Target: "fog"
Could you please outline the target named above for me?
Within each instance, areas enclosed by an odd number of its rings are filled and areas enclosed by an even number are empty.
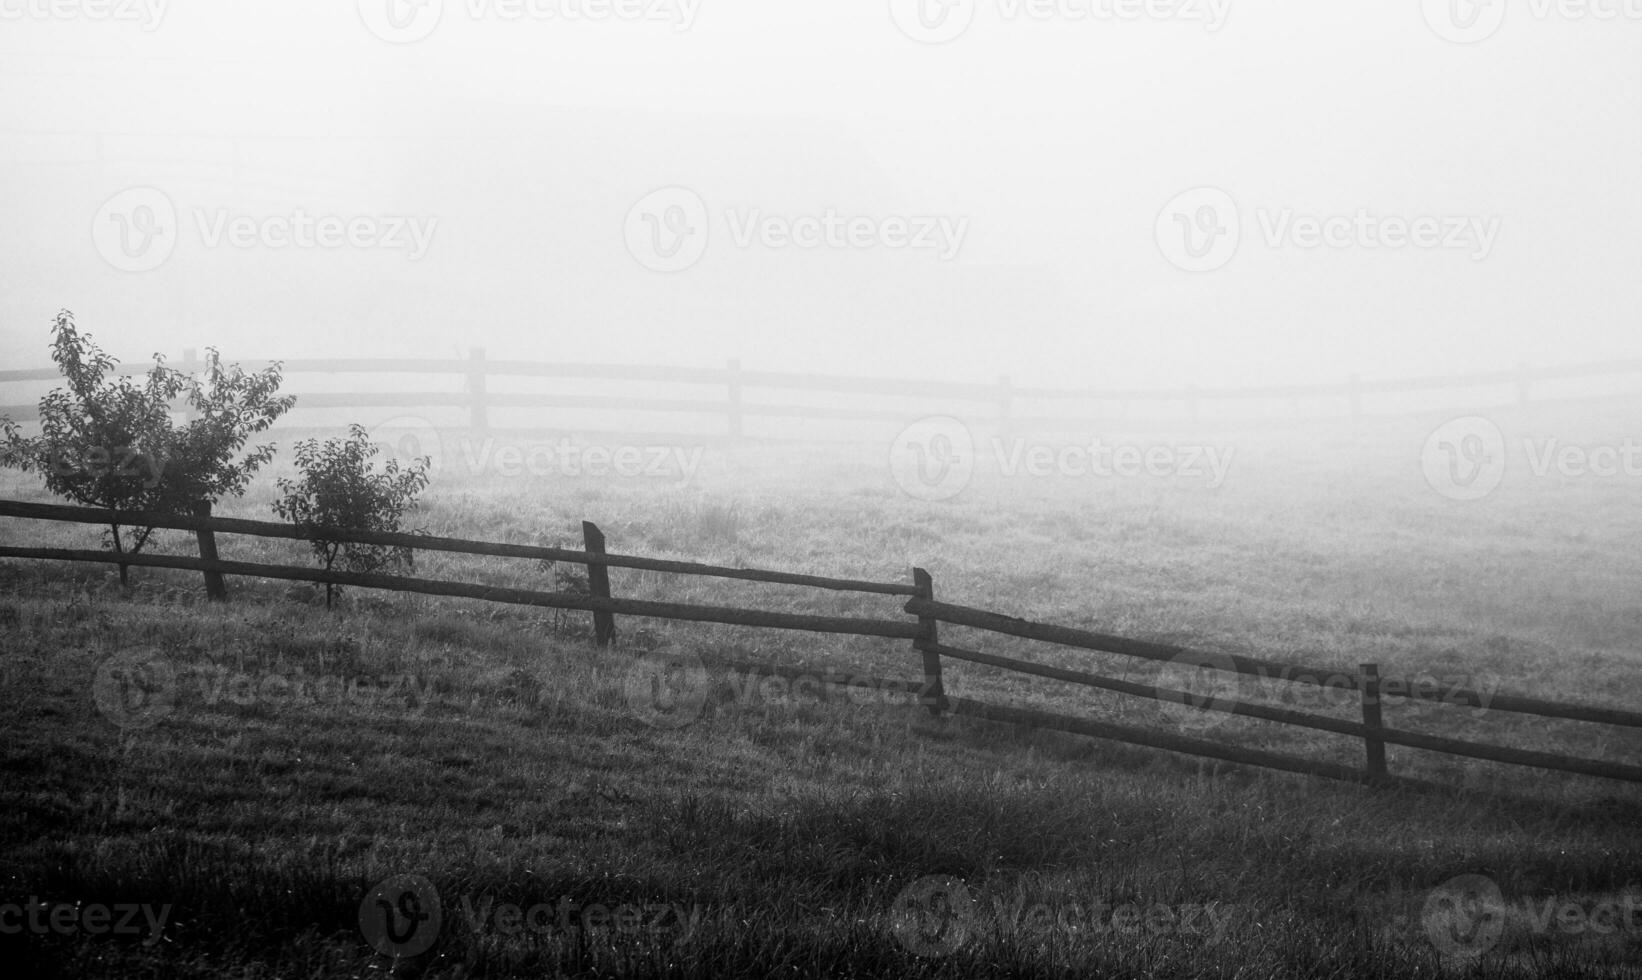
[[[8,368],[44,366],[50,318],[66,306],[106,349],[128,360],[214,345],[231,358],[464,355],[473,345],[504,358],[765,369],[1069,386],[1261,385],[1547,366],[1642,355],[1642,184],[1642,9],[1513,3],[1497,25],[1490,4],[1235,2],[925,3],[813,3],[555,0],[530,6],[495,0],[246,3],[0,0],[0,358]]]

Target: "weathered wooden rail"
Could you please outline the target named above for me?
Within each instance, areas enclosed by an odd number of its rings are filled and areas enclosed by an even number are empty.
[[[220,576],[303,581],[593,613],[596,640],[602,647],[615,643],[618,615],[908,640],[923,663],[917,698],[929,711],[1064,731],[1252,766],[1360,782],[1404,781],[1388,773],[1384,746],[1398,745],[1444,754],[1631,782],[1642,782],[1642,766],[1606,760],[1584,759],[1415,732],[1384,725],[1382,707],[1388,697],[1419,698],[1454,706],[1642,729],[1642,713],[1379,676],[1374,663],[1345,670],[1203,651],[1025,620],[935,600],[932,576],[922,569],[912,569],[912,583],[888,583],[607,553],[603,534],[593,523],[583,523],[585,550],[479,541],[425,535],[324,528],[194,514],[124,512],[19,501],[0,501],[0,518],[97,525],[144,526],[195,532],[199,557],[67,548],[0,546],[0,558],[71,561],[203,572],[211,599],[227,598]],[[981,702],[949,694],[945,677],[947,661],[964,662],[1111,692],[1350,737],[1364,742],[1366,764],[1362,769],[1165,731]],[[280,539],[323,539],[483,556],[581,564],[588,568],[589,594],[506,588],[453,581],[230,560],[217,557],[216,533]],[[1238,698],[1215,697],[968,649],[941,640],[941,624],[1059,646],[1228,672],[1266,680],[1328,687],[1360,694],[1360,722]],[[634,599],[614,596],[608,572],[612,567],[906,598],[901,619],[803,614],[776,610]],[[776,676],[808,675],[794,667],[739,665]]]
[[[1085,431],[1117,421],[1148,425],[1128,412],[1132,404],[1167,408],[1167,416],[1196,422],[1213,415],[1203,408],[1254,403],[1283,403],[1293,408],[1266,421],[1303,419],[1302,400],[1333,407],[1312,417],[1366,417],[1369,397],[1485,390],[1507,393],[1502,403],[1528,404],[1536,387],[1562,381],[1642,375],[1642,359],[1614,360],[1551,367],[1368,381],[1354,375],[1340,382],[1253,387],[1187,387],[1167,389],[1019,387],[1004,375],[989,383],[853,377],[813,373],[746,370],[733,358],[720,368],[556,363],[492,359],[479,347],[466,358],[291,359],[280,362],[285,375],[405,375],[420,379],[431,377],[453,380],[457,390],[317,391],[299,393],[295,411],[342,409],[462,410],[470,430],[489,430],[492,410],[548,408],[654,414],[721,421],[723,438],[744,438],[749,419],[901,423],[932,414],[954,415],[968,422],[1004,425],[1012,431]],[[703,396],[664,398],[548,391],[520,392],[498,391],[492,381],[509,378],[553,379],[582,382],[657,383],[687,386]],[[747,397],[754,392],[886,397],[941,400],[941,409],[913,411],[879,404],[801,404]],[[0,392],[6,384],[59,380],[57,367],[0,370]],[[0,404],[0,414],[19,422],[37,420],[38,407],[27,404]],[[1098,417],[1066,411],[1066,403],[1107,405],[1109,413]],[[192,373],[204,366],[192,350],[169,366]],[[115,369],[125,375],[142,374],[150,365],[129,362]],[[269,361],[245,361],[247,370],[268,366]]]

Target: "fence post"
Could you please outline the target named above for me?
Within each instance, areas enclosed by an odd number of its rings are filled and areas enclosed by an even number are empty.
[[[470,398],[470,429],[480,432],[489,429],[486,396],[485,349],[479,347],[471,348],[467,378],[467,385]]]
[[[201,528],[196,531],[196,535],[200,559],[213,563],[219,560],[213,531],[207,528]],[[224,601],[228,598],[225,581],[220,572],[212,571],[203,571],[207,596],[210,601]],[[207,501],[195,501],[192,508],[195,516],[205,518],[212,517],[212,505]]]
[[[728,385],[728,429],[731,439],[738,441],[743,437],[742,396],[742,387],[740,378],[741,364],[739,358],[729,358],[726,363],[726,369],[729,374]]]
[[[590,596],[597,598],[611,599],[608,566],[601,564],[588,564],[587,569]],[[594,614],[595,638],[596,645],[606,648],[614,644],[616,632],[614,617],[612,612],[595,610]],[[601,530],[591,522],[583,521],[585,549],[589,554],[605,555],[605,538]]]
[[[1373,734],[1383,727],[1379,683],[1376,663],[1360,664],[1363,725],[1370,731],[1365,739],[1367,770],[1371,779],[1381,779],[1387,775],[1385,742]]]
[[[934,617],[921,615],[918,621],[923,634],[914,643],[914,647],[922,652],[924,668],[924,689],[922,701],[928,708],[932,716],[939,717],[947,708],[940,656],[929,647],[938,643],[938,622]],[[932,578],[925,569],[914,567],[913,572],[914,584],[919,598],[929,601],[934,601]]]

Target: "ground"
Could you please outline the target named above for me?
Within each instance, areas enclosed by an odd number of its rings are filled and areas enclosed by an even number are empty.
[[[586,614],[351,590],[327,613],[322,596],[283,583],[234,581],[231,603],[205,603],[197,575],[136,568],[129,591],[103,566],[0,561],[5,711],[0,717],[0,941],[40,976],[984,976],[1356,977],[1637,975],[1642,958],[1642,792],[1626,784],[1390,748],[1391,771],[1437,784],[1435,789],[1378,789],[1225,766],[1141,748],[930,714],[895,693],[723,683],[687,718],[646,719],[635,676],[656,655],[700,655],[895,678],[916,676],[921,662],[908,642],[623,619],[616,650],[593,649]],[[1129,438],[1135,445],[1212,446],[1234,453],[1223,486],[1192,477],[1001,476],[986,466],[952,500],[916,500],[894,481],[884,448],[706,447],[693,475],[601,477],[501,472],[448,453],[413,523],[433,534],[575,546],[584,518],[602,526],[612,551],[900,582],[927,567],[940,599],[1054,623],[1286,660],[1460,679],[1484,689],[1635,709],[1642,703],[1638,477],[1534,472],[1516,450],[1499,489],[1471,502],[1437,492],[1422,470],[1422,448],[1439,417]],[[1363,747],[1348,738],[1193,712],[966,664],[947,664],[951,692],[1361,765]],[[1387,704],[1390,725],[1642,765],[1642,732],[1418,702]],[[901,600],[614,569],[618,595],[903,619]],[[1498,417],[1509,444],[1622,444],[1637,404],[1521,409]],[[943,628],[947,642],[1141,681],[1157,676],[1157,665]],[[415,573],[531,589],[574,584],[573,568],[426,554]],[[120,702],[118,667],[136,651],[169,669],[168,703]],[[96,544],[97,530],[5,520],[0,542]],[[1357,702],[1268,685],[1238,694],[1354,718]],[[224,538],[223,557],[305,562],[297,544]],[[268,519],[273,471],[218,513]],[[0,498],[47,500],[32,478],[0,472]],[[188,535],[160,532],[158,549],[189,554]]]

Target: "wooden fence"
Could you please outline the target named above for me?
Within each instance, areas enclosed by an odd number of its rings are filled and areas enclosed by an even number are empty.
[[[1550,382],[1642,375],[1642,358],[1532,369],[1525,365],[1512,370],[1394,380],[1365,380],[1355,375],[1339,383],[1248,388],[1096,389],[1014,386],[1007,376],[986,384],[747,370],[732,358],[721,369],[492,360],[478,347],[466,359],[297,359],[281,362],[286,376],[376,374],[442,376],[457,383],[448,390],[297,392],[297,411],[377,409],[462,411],[471,430],[491,429],[493,409],[555,409],[654,414],[703,420],[729,439],[744,438],[753,419],[855,423],[905,423],[929,414],[946,414],[1015,431],[1082,431],[1120,421],[1145,423],[1129,414],[1135,404],[1170,408],[1191,423],[1220,415],[1224,408],[1242,403],[1282,401],[1293,405],[1292,413],[1274,418],[1302,419],[1301,402],[1316,400],[1335,407],[1326,415],[1359,419],[1372,414],[1366,404],[1372,397],[1490,389],[1509,393],[1505,401],[1528,404],[1536,388]],[[603,394],[497,391],[493,380],[523,378],[682,385],[707,391],[702,398],[641,398]],[[802,393],[814,395],[938,400],[941,409],[916,411],[873,404],[806,405],[753,400],[750,393]],[[1067,401],[1115,406],[1110,416],[1035,414],[1032,406]],[[0,385],[59,380],[56,367],[0,371]],[[19,422],[37,420],[36,405],[0,403],[0,414]],[[192,350],[170,366],[193,373],[204,367]],[[125,364],[116,369],[127,375],[144,373],[148,365]],[[247,369],[259,369],[271,362],[242,362]]]
[[[1390,782],[1384,746],[1401,745],[1438,753],[1640,783],[1642,766],[1506,747],[1387,727],[1381,708],[1391,697],[1430,699],[1454,706],[1642,729],[1642,713],[1475,690],[1455,685],[1440,687],[1380,675],[1374,663],[1347,670],[1207,652],[1025,620],[936,600],[932,577],[923,569],[911,569],[911,583],[885,583],[607,553],[603,534],[592,523],[584,523],[585,550],[486,542],[411,534],[329,529],[212,516],[131,512],[0,500],[0,517],[96,525],[146,526],[195,532],[200,557],[74,549],[0,546],[0,558],[56,560],[189,570],[204,573],[209,597],[227,599],[222,575],[321,583],[591,612],[599,645],[615,643],[618,615],[907,640],[922,660],[923,676],[913,687],[927,710],[1069,732],[1240,764],[1359,782]],[[1364,743],[1363,769],[1163,731],[982,702],[948,693],[948,662],[976,663],[1016,673],[1148,699],[1351,737]],[[582,564],[588,569],[589,594],[527,590],[409,577],[224,560],[216,557],[216,533],[287,539],[322,539],[454,553]],[[1235,698],[1213,697],[981,652],[942,642],[940,624],[1037,642],[1284,682],[1359,692],[1363,720],[1352,721]],[[625,568],[903,598],[909,619],[827,616],[760,609],[631,599],[613,595],[608,569]],[[740,669],[781,676],[800,676],[807,672],[784,666],[740,665]]]

